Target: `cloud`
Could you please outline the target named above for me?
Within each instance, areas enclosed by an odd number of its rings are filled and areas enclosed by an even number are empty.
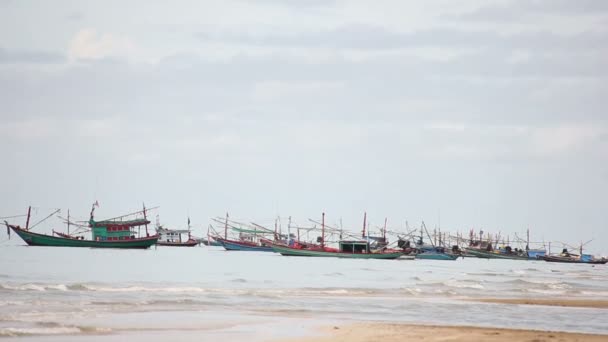
[[[69,45],[68,52],[69,59],[73,61],[82,60],[97,60],[112,57],[116,57],[129,58],[133,53],[135,48],[131,40],[126,37],[121,37],[106,33],[102,34],[93,29],[82,29],[73,37]]]
[[[479,7],[478,9],[455,16],[451,15],[445,17],[449,19],[456,19],[465,21],[502,22],[510,21],[519,22],[525,17],[530,16],[550,15],[567,16],[579,15],[590,16],[600,14],[604,14],[608,12],[608,5],[605,1],[587,0],[572,1],[566,0],[537,0],[533,1],[523,0],[516,0],[501,4],[495,4]]]

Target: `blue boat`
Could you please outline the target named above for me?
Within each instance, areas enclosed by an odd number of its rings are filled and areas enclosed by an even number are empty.
[[[454,260],[458,259],[459,255],[455,254],[446,253],[445,251],[427,250],[426,251],[422,251],[422,252],[415,255],[416,260],[417,259],[428,260]]]
[[[226,250],[231,251],[253,251],[270,252],[274,252],[271,246],[256,244],[256,243],[241,241],[230,240],[225,238],[215,237],[215,240],[221,244]]]

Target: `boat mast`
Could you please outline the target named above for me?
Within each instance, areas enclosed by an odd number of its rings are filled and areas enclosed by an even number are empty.
[[[291,240],[291,234],[290,230],[291,226],[291,216],[289,216],[288,223],[288,238],[287,240],[289,245],[289,241]]]
[[[366,220],[367,222],[366,217],[366,212],[364,212],[363,228],[362,231],[362,238],[365,238],[366,228]]]
[[[325,214],[323,211],[322,216],[322,232],[321,247],[324,248],[324,244],[325,242],[324,238],[325,232]]]
[[[275,219],[274,235],[274,240],[277,241],[278,241],[277,234],[278,223],[276,217]]]
[[[383,237],[385,244],[386,242],[386,235],[387,221],[387,217],[385,217],[384,227],[383,232]]]
[[[527,229],[527,236],[526,251],[530,250],[529,249],[529,229]]]
[[[147,237],[149,236],[148,229],[147,218],[147,214],[146,210],[145,203],[142,203],[143,209],[144,220],[146,221],[145,226],[146,235]]]
[[[29,230],[29,225],[31,214],[31,206],[28,207],[28,208],[26,224],[25,230]]]
[[[228,222],[228,218],[229,218],[228,212],[226,213],[225,226],[225,239],[227,239]]]
[[[68,208],[67,215],[67,234],[70,235],[70,212]]]
[[[188,215],[188,240],[192,239],[191,238],[191,231],[190,218]],[[180,235],[180,240],[181,238],[181,233]]]

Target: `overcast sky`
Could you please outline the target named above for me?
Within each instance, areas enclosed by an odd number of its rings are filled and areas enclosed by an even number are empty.
[[[364,210],[373,225],[381,225],[386,216],[392,229],[402,229],[406,219],[415,227],[423,220],[432,228],[441,220],[441,229],[466,232],[471,228],[522,234],[529,226],[533,239],[575,242],[595,239],[588,247],[591,252],[608,253],[608,2],[603,0],[491,1],[252,1],[0,1],[0,217],[24,212],[27,205],[40,206],[40,218],[52,208],[71,208],[72,214],[86,218],[92,201],[100,201],[99,216],[113,216],[139,209],[141,205],[158,206],[162,222],[183,227],[188,214],[198,227],[206,226],[210,217],[230,212],[231,217],[268,222],[277,215],[294,217],[300,223],[325,211],[329,220],[359,231]]]

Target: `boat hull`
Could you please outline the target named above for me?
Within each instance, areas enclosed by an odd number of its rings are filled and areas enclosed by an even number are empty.
[[[286,247],[274,245],[271,249],[275,252],[285,256],[293,256],[316,257],[334,257],[338,258],[361,259],[397,259],[404,255],[402,252],[384,253],[352,253],[332,252],[309,250]]]
[[[479,250],[471,248],[465,248],[467,256],[471,256],[479,258],[494,259],[499,259],[522,260],[529,260],[528,256],[515,255],[503,254],[499,253],[495,253],[483,250]]]
[[[178,242],[163,242],[159,241],[158,240],[157,245],[161,246],[178,247],[193,247],[198,245],[199,243],[198,241],[194,241]]]
[[[549,262],[570,263],[594,264],[604,264],[608,263],[608,259],[604,259],[594,260],[585,261],[578,259],[570,258],[566,257],[552,256],[545,256],[541,259]]]
[[[443,253],[427,253],[429,252],[425,253],[416,254],[415,258],[417,259],[426,260],[454,260],[458,259],[459,255]]]
[[[12,230],[24,240],[28,245],[33,246],[67,247],[109,248],[136,249],[145,249],[157,243],[158,236],[154,236],[143,238],[125,240],[109,241],[104,241],[84,240],[52,236],[44,234],[33,233],[13,226],[9,226]]]
[[[259,246],[242,243],[235,241],[217,238],[217,242],[219,242],[226,250],[231,251],[252,251],[271,252],[273,251],[272,247],[266,246]]]

